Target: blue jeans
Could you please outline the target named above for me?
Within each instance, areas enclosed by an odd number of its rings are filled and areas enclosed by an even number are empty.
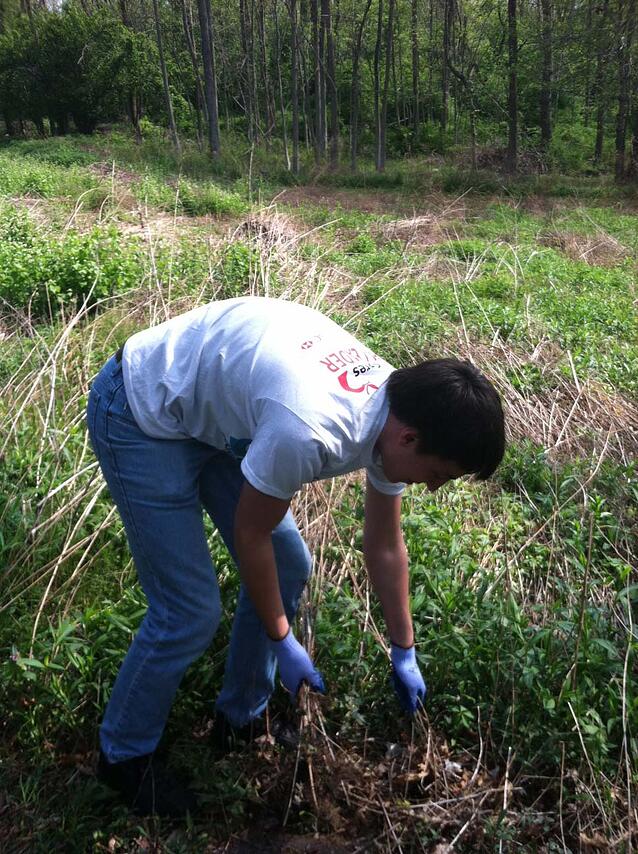
[[[152,752],[158,744],[178,686],[188,665],[207,649],[219,625],[221,613],[219,589],[204,530],[203,509],[211,516],[234,560],[233,525],[236,507],[244,479],[238,462],[233,456],[193,439],[167,440],[150,438],[139,429],[132,415],[124,387],[121,365],[112,357],[97,376],[90,391],[87,414],[90,439],[112,496],[122,518],[140,582],[148,601],[148,609],[115,681],[100,731],[101,748],[112,763]],[[275,663],[263,627],[242,584],[234,618],[222,690],[215,705],[234,726],[242,726],[263,712],[274,687]],[[293,618],[310,571],[311,557],[289,511],[272,535],[283,602],[289,621]]]

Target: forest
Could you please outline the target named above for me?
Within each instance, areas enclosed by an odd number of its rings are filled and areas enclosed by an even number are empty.
[[[97,852],[172,854],[538,854],[630,854],[638,847],[638,0],[236,0],[0,1],[0,852],[10,854]],[[269,296],[317,308],[394,367],[445,356],[468,360],[488,376],[504,403],[507,442],[503,462],[485,483],[462,477],[433,492],[415,482],[401,499],[416,657],[428,687],[425,703],[412,718],[401,710],[392,689],[388,632],[364,562],[365,480],[361,472],[305,485],[292,500],[293,515],[313,558],[294,632],[324,676],[326,695],[303,691],[296,705],[278,682],[260,735],[221,751],[214,738],[215,710],[241,580],[231,554],[208,518],[205,530],[219,585],[223,618],[210,646],[186,671],[157,752],[173,770],[189,774],[201,808],[186,820],[135,815],[98,779],[99,725],[120,666],[147,608],[120,518],[87,435],[86,404],[97,373],[131,335],[207,303],[241,296]],[[297,732],[292,748],[273,737],[282,722]]]
[[[0,9],[0,111],[7,135],[64,135],[71,129],[91,135],[100,124],[127,119],[139,142],[147,121],[166,127],[176,153],[184,136],[192,137],[216,159],[222,151],[224,134],[233,134],[224,144],[275,147],[281,168],[295,177],[309,160],[319,168],[357,170],[361,155],[383,172],[388,157],[461,151],[468,169],[498,167],[508,172],[613,172],[619,182],[636,174],[638,166],[637,0],[492,0],[357,0],[241,0],[231,6],[215,2],[119,0],[115,3],[81,0],[50,9],[44,0],[3,0]]]

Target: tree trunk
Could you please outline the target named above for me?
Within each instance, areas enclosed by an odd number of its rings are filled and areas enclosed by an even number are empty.
[[[414,138],[418,136],[420,121],[419,88],[419,55],[418,32],[418,15],[417,0],[411,0],[411,48],[412,80],[412,123]]]
[[[626,139],[627,127],[630,115],[631,99],[630,91],[631,87],[631,52],[634,28],[634,20],[636,12],[636,0],[619,0],[619,18],[617,22],[618,40],[618,105],[616,121],[615,147],[616,151],[615,164],[615,176],[618,181],[625,177],[626,171]]]
[[[509,80],[508,103],[508,137],[507,160],[506,165],[509,172],[513,173],[517,171],[518,150],[518,118],[517,95],[517,68],[518,50],[517,27],[517,0],[508,0],[508,72]]]
[[[325,125],[325,118],[323,70],[322,39],[323,28],[320,20],[318,0],[311,0],[310,6],[311,10],[313,55],[314,97],[315,125],[315,159],[318,164],[325,158],[325,140],[326,136]]]
[[[330,108],[329,156],[330,168],[334,170],[338,167],[339,147],[339,132],[338,109],[335,52],[335,48],[331,9],[331,0],[321,0],[323,25],[326,35],[327,53],[326,86]]]
[[[153,12],[155,23],[158,49],[163,85],[165,103],[168,115],[169,127],[173,145],[178,158],[181,154],[181,148],[175,121],[169,85],[168,75],[164,56],[162,35],[159,15],[158,0],[153,0]]]
[[[453,6],[454,0],[444,0],[444,12],[442,74],[442,102],[440,122],[441,126],[441,130],[444,134],[448,126],[449,103],[449,68],[454,10]]]
[[[616,147],[615,174],[616,180],[622,180],[625,176],[625,158],[626,136],[630,105],[631,65],[631,55],[636,13],[636,0],[625,0],[620,9],[621,16],[620,27],[619,63],[618,106],[616,125]]]
[[[350,122],[350,168],[354,173],[357,168],[358,126],[359,103],[360,89],[360,73],[359,69],[363,34],[367,18],[372,4],[372,0],[368,0],[364,13],[357,30],[356,38],[353,44],[352,70]]]
[[[261,135],[260,111],[258,85],[256,61],[255,36],[255,0],[250,0],[250,11],[248,23],[249,24],[248,35],[249,53],[248,57],[251,92],[251,98],[254,109],[255,133],[255,141],[258,141]]]
[[[292,156],[291,169],[294,175],[299,175],[299,117],[298,66],[298,30],[297,7],[297,0],[288,0],[288,4],[291,26],[291,90],[292,112]]]
[[[300,76],[301,82],[301,115],[303,116],[304,136],[304,141],[307,152],[309,151],[314,143],[313,136],[312,123],[309,118],[309,111],[307,101],[307,97],[310,90],[309,80],[311,80],[306,61],[306,51],[298,49],[298,55]],[[297,43],[298,47],[304,40],[304,28],[301,13],[303,7],[300,3],[300,13],[297,31]]]
[[[596,135],[594,155],[594,165],[601,162],[604,140],[604,130],[607,105],[607,100],[604,90],[605,76],[605,57],[608,46],[607,31],[607,23],[609,4],[609,0],[604,0],[597,19],[597,47],[596,68],[594,86],[594,96],[597,104],[596,119]]]
[[[628,171],[628,175],[634,179],[638,176],[638,73],[634,77],[634,82],[633,101],[631,115],[632,140],[631,145],[630,162]]]
[[[588,0],[585,28],[586,36],[586,42],[584,46],[585,59],[584,104],[584,112],[583,121],[585,128],[589,128],[592,102],[591,70],[593,49],[593,0]]]
[[[427,120],[434,121],[434,78],[435,56],[434,31],[434,6],[435,0],[429,0],[429,20],[428,29],[429,43],[428,82],[428,103]]]
[[[141,112],[138,94],[135,88],[131,88],[126,95],[126,107],[129,118],[134,131],[136,144],[141,144],[143,138],[140,125]],[[132,29],[128,12],[128,8],[126,4],[126,0],[119,0],[119,6],[122,22],[127,29]]]
[[[386,136],[388,96],[390,78],[393,43],[394,13],[396,0],[389,0],[385,45],[385,69],[380,121],[379,157],[377,164],[377,170],[382,172],[385,168],[386,154]]]
[[[218,158],[220,153],[220,142],[215,59],[214,44],[210,14],[209,0],[198,0],[198,11],[200,26],[201,38],[202,60],[204,72],[204,84],[208,123],[208,135],[210,151],[214,158]]]
[[[281,69],[281,63],[277,62],[278,87],[279,93],[282,130],[282,137],[284,149],[284,156],[287,170],[291,172],[291,163],[288,145],[288,138],[282,76]],[[279,22],[277,7],[279,0],[274,0],[273,5],[273,18],[275,30],[276,48],[277,57],[280,57],[282,49]],[[297,60],[291,55],[291,64]]]
[[[127,95],[127,110],[131,124],[134,130],[136,144],[141,144],[143,140],[140,123],[139,104],[134,92],[129,92]]]
[[[189,10],[187,9],[186,0],[181,0],[182,23],[188,50],[194,75],[196,94],[196,106],[198,118],[198,127],[201,120],[200,115],[201,106],[206,111],[205,97],[201,77],[198,58],[196,52],[194,36],[193,35],[192,22],[189,16]]]
[[[540,98],[540,124],[541,148],[544,153],[548,151],[551,140],[551,102],[552,68],[552,0],[541,0],[540,4],[541,20],[541,60],[542,64]]]
[[[377,34],[376,37],[374,57],[374,108],[375,126],[376,154],[375,161],[377,169],[380,169],[381,157],[380,149],[381,143],[381,114],[380,105],[381,97],[380,74],[380,66],[383,31],[383,0],[378,0]]]
[[[260,46],[262,81],[264,89],[265,107],[265,132],[267,140],[270,137],[275,126],[276,121],[275,117],[276,109],[274,102],[274,98],[268,70],[264,0],[259,0],[259,22],[258,31]]]

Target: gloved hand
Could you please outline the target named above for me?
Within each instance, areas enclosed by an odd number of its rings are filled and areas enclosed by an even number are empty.
[[[291,629],[283,639],[277,641],[271,640],[271,646],[277,658],[280,676],[284,686],[295,698],[302,683],[307,682],[312,689],[321,693],[326,693],[322,677],[319,671],[315,669],[313,662],[307,652],[295,638]]]
[[[416,660],[414,645],[407,649],[392,644],[391,650],[392,672],[393,685],[401,705],[406,711],[412,714],[416,711],[419,701],[423,703],[427,689]]]

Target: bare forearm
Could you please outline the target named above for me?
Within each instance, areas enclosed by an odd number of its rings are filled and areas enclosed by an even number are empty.
[[[288,633],[289,627],[282,602],[271,538],[270,534],[266,535],[247,530],[235,530],[235,546],[238,554],[240,575],[250,598],[262,622],[269,637],[276,639],[282,638]]]
[[[402,544],[392,549],[376,550],[366,555],[366,565],[374,590],[381,603],[385,620],[391,641],[399,646],[408,647],[413,645],[414,639],[409,600],[409,578],[407,554],[405,548]]]

